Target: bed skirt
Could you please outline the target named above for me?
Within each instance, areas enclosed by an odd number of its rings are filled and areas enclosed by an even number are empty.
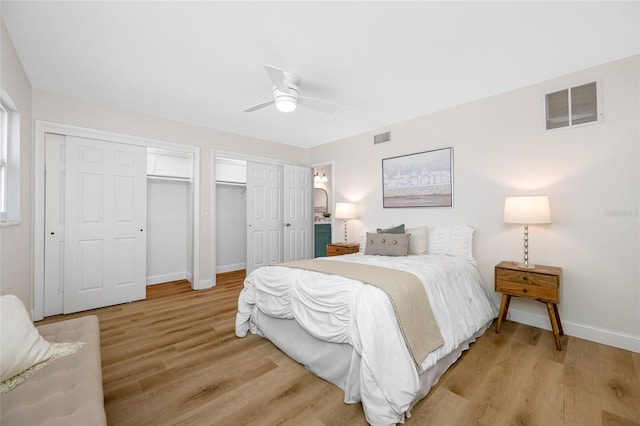
[[[323,341],[309,334],[294,319],[280,319],[269,316],[256,309],[252,319],[258,329],[258,334],[266,338],[291,358],[300,363],[316,375],[341,388],[344,392],[344,403],[361,403],[360,376],[360,368],[361,358],[351,345],[344,343],[334,343]],[[439,360],[436,364],[419,375],[420,389],[412,402],[409,410],[403,414],[407,419],[411,416],[410,409],[423,398],[427,395],[432,386],[437,383],[446,370],[458,360],[464,350],[468,349],[470,344],[485,332],[492,322],[491,320],[469,339],[461,344],[450,353]],[[367,417],[369,423],[376,424],[375,420]]]

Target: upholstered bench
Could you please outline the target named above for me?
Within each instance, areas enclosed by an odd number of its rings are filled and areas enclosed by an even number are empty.
[[[102,383],[99,322],[96,316],[85,316],[36,327],[42,336],[49,342],[83,342],[84,344],[77,352],[57,359],[45,367],[33,372],[24,382],[8,392],[0,395],[0,424],[5,425],[106,425]]]

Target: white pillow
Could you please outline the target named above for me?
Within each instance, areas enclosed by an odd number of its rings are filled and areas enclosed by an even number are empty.
[[[421,226],[423,227],[407,228],[405,230],[406,233],[410,234],[408,253],[410,255],[422,255],[427,254],[428,230],[428,226]]]
[[[55,348],[41,336],[31,321],[26,309],[21,300],[13,295],[5,295],[0,297],[0,364],[1,376],[0,381],[4,381],[24,371],[37,364],[45,361],[55,355]]]
[[[361,232],[360,238],[359,249],[359,253],[360,253],[364,254],[366,246],[367,240],[367,229],[363,229]]]
[[[427,238],[427,254],[444,254],[463,258],[469,261],[475,265],[475,260],[472,252],[473,240],[473,236],[475,229],[467,225],[437,225],[428,227]]]

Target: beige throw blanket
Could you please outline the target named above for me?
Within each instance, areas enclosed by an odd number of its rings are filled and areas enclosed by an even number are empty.
[[[419,278],[413,274],[405,271],[371,265],[340,261],[320,260],[309,259],[276,264],[272,266],[280,266],[303,269],[334,275],[338,275],[378,287],[388,295],[394,307],[400,330],[418,370],[421,364],[430,352],[436,349],[444,343],[431,309],[427,295]]]

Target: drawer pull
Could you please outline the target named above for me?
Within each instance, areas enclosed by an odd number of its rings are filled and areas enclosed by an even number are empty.
[[[521,291],[523,291],[523,293],[527,293],[527,289],[525,288]]]
[[[528,275],[527,277],[526,275],[521,278],[525,281],[529,280],[528,279]]]

